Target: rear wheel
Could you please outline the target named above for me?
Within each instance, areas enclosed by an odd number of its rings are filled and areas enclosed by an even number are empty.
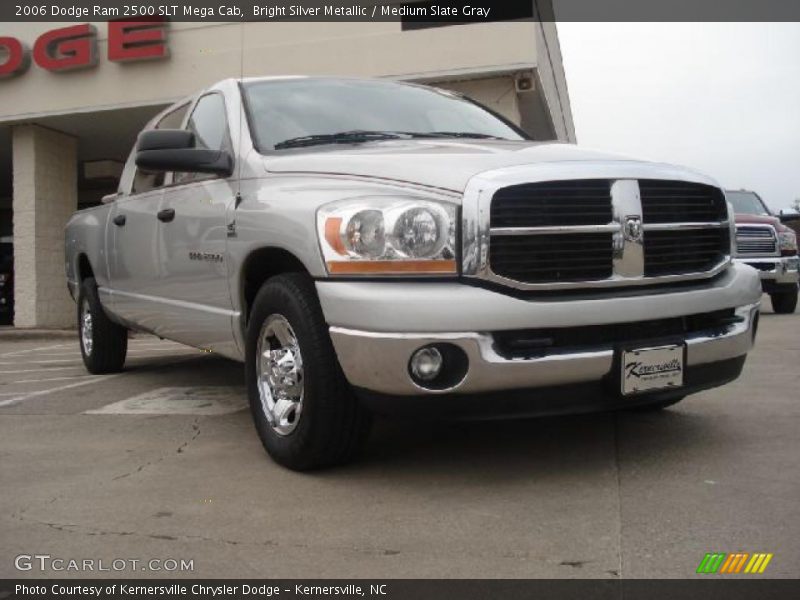
[[[247,331],[246,374],[250,405],[257,431],[266,450],[277,463],[294,470],[307,470],[340,464],[352,459],[365,441],[371,424],[370,415],[355,398],[340,368],[316,294],[312,280],[305,275],[293,273],[273,277],[264,284],[255,299]]]
[[[771,300],[774,312],[778,314],[790,314],[795,312],[798,299],[798,290],[796,289],[786,292],[777,292],[770,295]]]
[[[125,328],[111,321],[106,314],[99,300],[96,283],[93,278],[87,278],[81,284],[79,293],[77,310],[80,347],[83,361],[88,371],[93,374],[101,374],[118,372],[122,370],[127,355],[128,332]]]

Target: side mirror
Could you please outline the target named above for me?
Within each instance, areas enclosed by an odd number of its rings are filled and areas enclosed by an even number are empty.
[[[135,162],[138,167],[146,171],[164,172],[169,171],[216,174],[229,177],[233,172],[233,158],[229,152],[204,149],[195,147],[195,138],[194,133],[183,130],[162,129],[143,131],[137,139]]]
[[[800,221],[800,213],[781,213],[777,215],[780,221],[785,224],[786,223],[796,221]]]

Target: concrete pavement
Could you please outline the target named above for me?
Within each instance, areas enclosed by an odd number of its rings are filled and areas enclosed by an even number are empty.
[[[320,473],[298,474],[277,467],[263,452],[247,413],[235,399],[244,397],[241,365],[174,344],[146,337],[133,339],[129,367],[122,375],[89,378],[80,364],[77,340],[0,339],[0,577],[84,576],[301,577],[691,577],[706,552],[769,552],[775,555],[763,577],[798,577],[800,561],[800,317],[773,315],[767,297],[758,342],[741,379],[726,387],[699,394],[660,414],[610,414],[489,423],[378,422],[360,463]],[[65,559],[192,560],[193,571],[124,570],[107,572],[17,571],[13,559],[20,554],[45,554]],[[182,407],[168,415],[158,407],[163,398]],[[179,404],[187,388],[205,400]]]

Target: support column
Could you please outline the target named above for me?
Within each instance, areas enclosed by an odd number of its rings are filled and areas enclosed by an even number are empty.
[[[13,127],[13,206],[15,305],[14,323],[16,327],[66,328],[75,325],[75,307],[66,289],[64,250],[64,225],[77,207],[77,141],[74,137],[36,125],[21,125]]]

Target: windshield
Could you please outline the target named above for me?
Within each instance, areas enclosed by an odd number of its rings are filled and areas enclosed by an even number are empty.
[[[342,133],[350,134],[339,141],[369,141],[394,137],[483,137],[516,140],[524,139],[523,134],[484,108],[456,95],[431,88],[387,81],[298,78],[290,80],[251,82],[243,85],[251,128],[257,149],[262,152],[291,147],[287,141],[315,136],[314,144],[336,143],[329,138]],[[393,136],[353,136],[354,132],[387,133]]]
[[[738,191],[730,191],[726,193],[727,200],[733,205],[735,214],[744,214],[770,216],[769,212],[758,196],[754,192]]]

